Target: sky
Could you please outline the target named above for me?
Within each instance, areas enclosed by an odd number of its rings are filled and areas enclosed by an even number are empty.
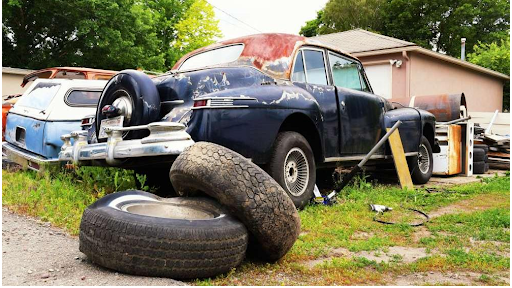
[[[226,0],[206,0],[213,6],[216,17],[219,21],[219,27],[224,35],[218,40],[224,40],[252,34],[277,32],[281,33],[298,34],[301,27],[305,25],[306,21],[311,20],[316,18],[317,11],[323,8],[328,0]]]

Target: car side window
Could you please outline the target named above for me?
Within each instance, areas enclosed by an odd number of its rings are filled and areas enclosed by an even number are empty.
[[[361,82],[361,77],[359,69],[359,65],[357,62],[329,53],[329,59],[334,85],[337,86],[352,89],[361,91],[365,91],[366,87],[363,88]]]
[[[306,81],[311,84],[327,85],[327,77],[325,67],[323,52],[321,51],[304,49],[303,52],[305,61]]]
[[[292,81],[299,82],[306,82],[304,67],[303,62],[302,51],[299,51],[299,53],[297,55],[294,68],[292,75]]]

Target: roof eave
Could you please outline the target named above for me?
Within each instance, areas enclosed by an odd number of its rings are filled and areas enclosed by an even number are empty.
[[[379,55],[387,54],[413,51],[439,59],[448,62],[486,74],[505,80],[510,80],[510,76],[504,74],[469,62],[465,61],[443,54],[427,49],[414,45],[412,46],[400,47],[394,48],[377,50],[357,52],[352,52],[351,54],[357,57],[361,57]]]

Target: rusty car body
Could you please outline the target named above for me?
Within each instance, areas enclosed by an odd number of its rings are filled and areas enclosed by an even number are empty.
[[[114,165],[133,168],[156,167],[169,168],[173,160],[182,150],[198,141],[214,142],[236,151],[269,171],[268,166],[276,157],[277,142],[284,132],[292,132],[303,137],[311,148],[311,152],[304,152],[307,148],[300,148],[296,161],[307,161],[307,179],[300,179],[299,162],[292,165],[286,159],[280,172],[269,172],[291,196],[312,198],[316,169],[336,166],[340,162],[347,163],[362,159],[385,133],[386,129],[401,120],[400,132],[406,156],[418,157],[423,137],[429,140],[427,145],[434,147],[435,118],[431,113],[413,108],[395,108],[384,98],[374,94],[360,60],[338,49],[304,37],[286,34],[258,34],[220,42],[197,50],[182,57],[168,73],[151,79],[161,105],[150,105],[151,115],[159,115],[155,119],[141,125],[129,126],[124,122],[120,128],[101,124],[111,118],[132,115],[131,105],[98,107],[95,123],[87,135],[79,131],[63,137],[67,139],[60,155],[61,160],[90,165]],[[102,98],[113,97],[108,89],[129,78],[136,82],[141,76],[134,71],[123,71],[110,80],[103,92]],[[371,158],[375,160],[391,159],[390,147],[384,147]],[[129,131],[150,129],[146,137],[132,138],[126,136]],[[296,195],[287,186],[292,181],[305,181]],[[117,111],[114,116],[104,111]],[[96,139],[102,134],[104,139]]]

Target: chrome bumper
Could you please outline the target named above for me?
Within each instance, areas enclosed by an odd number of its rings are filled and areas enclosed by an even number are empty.
[[[42,165],[60,164],[60,159],[48,159],[38,155],[25,150],[7,142],[2,142],[2,156],[5,157],[11,161],[20,165],[25,169],[30,169],[38,171],[44,166]]]
[[[109,127],[105,128],[108,138],[106,143],[87,144],[87,131],[75,131],[69,134],[63,135],[61,138],[64,142],[58,157],[62,161],[71,161],[78,164],[82,161],[95,160],[105,160],[107,164],[112,165],[120,164],[122,159],[152,156],[173,155],[179,155],[186,148],[195,143],[187,132],[185,132],[185,126],[179,123],[169,122],[157,122],[146,125],[127,127]],[[150,131],[150,135],[142,139],[126,140],[121,139],[124,131],[148,129]],[[75,141],[71,146],[71,139]]]

